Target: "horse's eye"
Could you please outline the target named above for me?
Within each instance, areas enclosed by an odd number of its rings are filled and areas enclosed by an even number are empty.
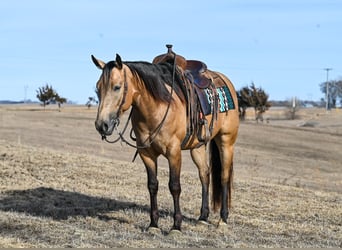
[[[121,87],[121,85],[115,85],[113,88],[114,91],[119,91]]]

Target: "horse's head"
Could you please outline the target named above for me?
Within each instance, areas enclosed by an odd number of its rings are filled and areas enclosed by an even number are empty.
[[[123,111],[123,105],[125,102],[127,91],[127,86],[126,79],[125,70],[123,70],[123,64],[119,55],[116,55],[116,60],[105,63],[101,60],[97,59],[92,55],[92,60],[97,67],[102,70],[102,74],[99,79],[96,86],[96,91],[98,96],[99,104],[97,116],[95,123],[95,126],[97,130],[102,136],[111,135],[114,129],[119,123],[119,117]]]

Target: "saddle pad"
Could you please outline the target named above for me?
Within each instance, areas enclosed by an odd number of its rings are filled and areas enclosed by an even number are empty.
[[[218,96],[216,97],[218,102],[218,111],[221,112],[225,112],[232,109],[235,109],[235,107],[233,99],[229,89],[226,85],[222,87],[217,87],[215,93],[213,93],[212,89],[208,88],[203,89],[197,88],[196,87],[196,92],[198,96],[201,106],[202,111],[204,115],[208,115],[211,114],[214,106],[214,95]]]

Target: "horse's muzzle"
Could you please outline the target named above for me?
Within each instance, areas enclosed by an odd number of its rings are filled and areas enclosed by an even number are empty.
[[[119,126],[120,122],[119,118],[115,118],[117,119],[111,119],[107,121],[101,120],[96,120],[95,123],[96,130],[101,134],[99,135],[106,136],[110,136],[113,132],[114,129]]]

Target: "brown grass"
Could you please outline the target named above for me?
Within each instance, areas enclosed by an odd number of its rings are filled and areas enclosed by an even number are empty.
[[[182,236],[169,236],[168,232],[172,224],[172,201],[167,187],[168,171],[163,160],[159,172],[160,190],[158,195],[161,216],[160,223],[161,232],[156,234],[145,232],[149,222],[149,198],[146,186],[146,176],[144,167],[139,160],[135,163],[128,162],[135,151],[123,145],[108,145],[101,141],[93,126],[94,109],[89,111],[79,107],[65,108],[61,111],[34,111],[16,107],[0,107],[0,247],[157,247],[341,247],[342,237],[342,209],[340,155],[341,157],[340,133],[324,134],[324,121],[318,120],[318,128],[303,128],[286,123],[257,125],[250,122],[242,124],[236,151],[235,165],[236,173],[233,209],[229,218],[228,228],[217,228],[219,214],[210,214],[210,226],[196,225],[200,207],[201,190],[197,172],[189,159],[188,153],[184,152],[183,163],[181,205],[184,217]],[[334,115],[329,128],[334,131],[334,126],[340,122]]]

